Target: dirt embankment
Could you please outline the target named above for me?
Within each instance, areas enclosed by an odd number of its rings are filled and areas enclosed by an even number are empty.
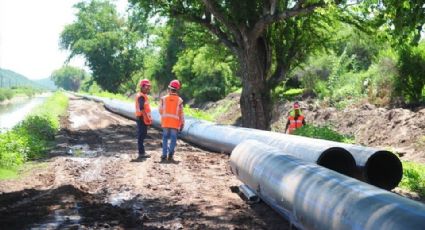
[[[229,171],[227,155],[204,151],[179,140],[174,162],[163,163],[159,161],[161,150],[161,132],[150,128],[146,142],[147,151],[153,156],[143,161],[134,161],[137,151],[135,122],[128,120],[104,110],[102,106],[96,103],[71,97],[68,117],[62,120],[63,127],[57,139],[57,146],[51,153],[50,158],[45,160],[47,166],[35,170],[29,175],[18,180],[0,181],[0,229],[19,229],[28,228],[51,229],[170,229],[289,229],[289,224],[264,203],[248,204],[230,189],[241,184]]]
[[[390,109],[386,108],[378,108],[370,104],[365,104],[358,106],[353,106],[342,110],[338,110],[332,107],[324,108],[312,101],[300,101],[307,122],[316,125],[327,125],[339,132],[343,134],[353,136],[357,144],[386,149],[398,154],[404,160],[425,163],[425,108],[418,108],[414,110],[399,108]],[[287,114],[291,106],[290,102],[276,107],[274,114]],[[281,116],[273,123],[279,132],[284,130],[279,124],[285,124],[286,120],[286,116]]]

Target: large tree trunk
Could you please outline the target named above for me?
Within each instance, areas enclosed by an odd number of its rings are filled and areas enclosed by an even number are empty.
[[[241,66],[242,82],[243,86],[240,101],[242,120],[242,126],[247,127],[266,130],[270,130],[271,111],[272,105],[270,88],[267,85],[266,80],[270,65],[270,57],[271,55],[263,39],[259,38],[256,42],[251,43],[252,45],[246,47],[246,49],[240,52],[238,56],[239,56]]]

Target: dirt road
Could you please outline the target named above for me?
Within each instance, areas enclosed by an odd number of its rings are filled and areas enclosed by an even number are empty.
[[[71,97],[68,116],[62,120],[63,128],[57,138],[57,145],[43,165],[34,169],[26,176],[18,180],[0,181],[0,229],[58,229],[103,229],[107,228],[118,229],[289,229],[289,224],[263,203],[247,204],[232,188],[241,184],[230,172],[228,166],[229,156],[202,150],[179,140],[174,163],[163,163],[159,161],[161,148],[161,133],[153,128],[148,131],[147,150],[153,157],[142,161],[134,161],[137,151],[135,122],[106,111],[103,106],[94,102]]]

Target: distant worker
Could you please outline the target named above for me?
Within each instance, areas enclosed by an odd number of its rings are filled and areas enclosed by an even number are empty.
[[[140,92],[136,96],[135,102],[136,108],[135,113],[136,117],[137,129],[138,154],[138,159],[144,158],[148,158],[150,157],[145,151],[144,145],[144,141],[147,135],[147,130],[150,125],[152,125],[152,121],[151,112],[148,96],[150,89],[151,85],[149,79],[142,79],[139,83]]]
[[[306,124],[305,119],[305,118],[302,114],[300,107],[300,105],[298,102],[294,102],[293,107],[293,108],[289,114],[286,125],[285,130],[286,133],[288,134],[292,134],[296,129],[300,128],[304,125]]]
[[[168,160],[173,160],[174,153],[176,145],[177,137],[177,133],[183,129],[184,125],[183,101],[178,95],[178,91],[181,87],[181,83],[177,80],[173,80],[169,83],[168,90],[168,94],[160,99],[159,112],[161,115],[161,127],[163,128],[162,153],[161,160],[166,160],[168,155]],[[171,142],[168,145],[168,140]]]

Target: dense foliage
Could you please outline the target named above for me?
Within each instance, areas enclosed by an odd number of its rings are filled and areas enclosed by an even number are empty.
[[[70,66],[64,66],[59,69],[54,71],[51,76],[51,78],[54,82],[56,86],[60,87],[66,90],[74,91],[74,92],[79,90],[81,85],[84,80],[88,78],[88,74],[82,69]]]
[[[92,72],[93,80],[104,89],[113,92],[118,92],[123,89],[126,82],[132,81],[132,76],[141,69],[143,62],[143,51],[139,46],[142,38],[139,32],[140,27],[134,26],[118,14],[114,5],[107,1],[94,0],[89,2],[81,2],[76,4],[75,7],[78,11],[77,16],[77,20],[72,24],[66,26],[60,37],[60,41],[62,48],[70,50],[71,54],[69,58],[78,55],[84,56],[87,64]]]
[[[400,77],[396,78],[396,92],[403,96],[405,101],[412,103],[419,103],[422,99],[422,92],[424,88],[425,84],[425,42],[422,42],[419,46],[415,47],[406,47],[400,51],[399,50],[400,56],[399,65],[400,73]]]
[[[421,197],[425,197],[425,165],[412,162],[402,162],[403,164],[403,177],[401,182],[400,183],[400,187],[408,189],[411,191],[418,192]]]

